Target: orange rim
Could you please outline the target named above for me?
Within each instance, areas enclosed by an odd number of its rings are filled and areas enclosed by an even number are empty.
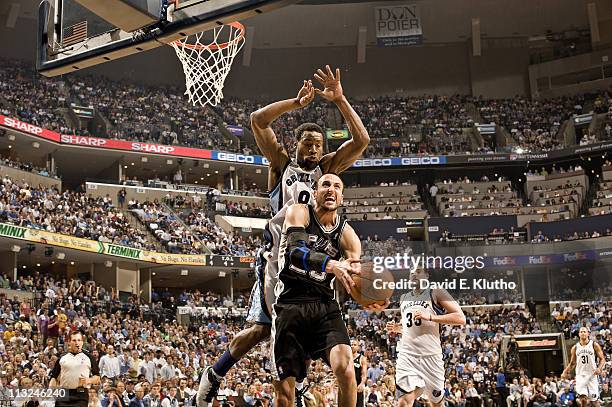
[[[233,22],[226,24],[239,30],[240,30],[238,36],[231,41],[226,42],[219,44],[214,44],[214,43],[206,45],[198,44],[192,44],[186,43],[180,40],[177,40],[172,43],[185,48],[195,50],[205,50],[203,49],[215,50],[224,49],[230,46],[243,40],[245,35],[245,27],[239,22]]]

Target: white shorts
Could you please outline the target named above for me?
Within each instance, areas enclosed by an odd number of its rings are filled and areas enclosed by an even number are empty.
[[[591,400],[591,401],[595,401],[599,399],[599,386],[598,377],[595,375],[580,375],[576,376],[576,380],[575,391],[578,396],[585,396]]]
[[[418,356],[400,352],[398,355],[395,380],[398,391],[398,398],[406,394],[420,389],[416,395],[417,398],[424,392],[429,400],[434,403],[439,403],[443,398],[444,394],[445,370],[442,355]]]

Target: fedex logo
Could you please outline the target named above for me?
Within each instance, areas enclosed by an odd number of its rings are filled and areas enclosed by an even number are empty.
[[[529,256],[529,264],[547,264],[551,263],[551,258],[548,256]]]
[[[506,266],[507,265],[516,265],[516,260],[512,257],[507,256],[505,257],[494,257],[493,260],[493,264],[496,265]]]

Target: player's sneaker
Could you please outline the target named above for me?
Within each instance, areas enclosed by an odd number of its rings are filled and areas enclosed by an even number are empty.
[[[212,406],[213,399],[217,396],[221,380],[214,372],[211,365],[203,372],[199,386],[196,398],[196,403],[197,407],[207,407]]]

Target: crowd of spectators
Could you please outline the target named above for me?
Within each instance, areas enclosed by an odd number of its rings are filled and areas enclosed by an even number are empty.
[[[37,166],[29,162],[23,162],[17,157],[13,159],[6,157],[2,157],[4,158],[0,158],[0,165],[13,168],[43,176],[57,178],[55,175],[46,168]]]
[[[102,378],[101,386],[90,389],[91,406],[106,406],[111,399],[118,399],[124,407],[135,397],[157,403],[171,395],[186,403],[196,393],[198,374],[223,353],[231,340],[246,324],[243,317],[232,314],[229,309],[246,305],[246,295],[242,293],[232,298],[214,293],[195,290],[153,290],[151,304],[144,304],[136,295],[120,302],[116,289],[108,290],[92,281],[57,279],[35,272],[12,281],[7,275],[0,275],[0,287],[28,291],[35,294],[33,302],[0,294],[0,357],[3,385],[14,386],[26,384],[44,387],[48,385],[49,373],[63,352],[67,335],[77,329],[87,334],[85,347],[99,364]],[[446,372],[445,398],[449,407],[464,405],[506,407],[507,396],[521,397],[525,406],[533,402],[549,400],[551,406],[568,406],[563,402],[574,389],[571,381],[562,381],[554,373],[544,378],[533,377],[526,368],[517,363],[500,364],[504,336],[541,332],[541,328],[527,309],[516,304],[494,307],[464,307],[468,324],[464,327],[442,326],[441,336]],[[349,336],[358,340],[360,351],[367,357],[367,381],[364,388],[367,406],[391,407],[395,401],[394,374],[398,335],[385,330],[386,322],[399,320],[399,310],[377,314],[361,310],[348,311]],[[268,344],[264,343],[239,361],[225,377],[219,393],[238,405],[270,405],[273,393]],[[552,314],[561,331],[573,337],[578,325],[585,323],[592,329],[594,339],[604,347],[604,354],[610,356],[610,307],[601,302],[583,305],[578,309],[559,307]],[[328,407],[336,405],[338,389],[327,366],[317,360],[308,372],[306,400],[309,406]],[[226,314],[208,317],[188,326],[183,326],[174,321],[177,306],[227,308]],[[609,385],[608,378],[602,375],[603,386]],[[603,399],[608,394],[604,386]]]
[[[0,87],[5,102],[1,112],[27,122],[64,133],[196,147],[252,154],[256,152],[256,145],[248,145],[223,128],[228,125],[250,128],[249,114],[269,102],[228,97],[216,108],[193,107],[178,88],[146,86],[112,81],[104,77],[76,76],[48,79],[37,74],[25,62],[1,60]],[[475,112],[479,112],[484,122],[495,122],[507,128],[522,148],[529,151],[545,151],[562,147],[562,143],[556,136],[559,126],[572,114],[582,112],[585,96],[557,98],[544,101],[530,101],[521,97],[498,100],[483,100],[465,96],[380,97],[351,101],[371,135],[371,144],[364,157],[383,156],[387,157],[411,154],[468,154],[478,152],[491,152],[490,146],[480,147],[472,145],[465,129],[473,126]],[[278,118],[273,126],[281,142],[292,152],[295,146],[294,129],[303,122],[314,122],[326,129],[336,129],[343,126],[336,109],[317,99],[304,109],[297,109]],[[102,124],[76,129],[68,126],[60,109],[74,106],[93,106],[108,122],[108,129]]]
[[[146,239],[144,233],[133,227],[126,218],[123,212],[113,206],[110,197],[94,198],[84,193],[67,190],[60,192],[56,187],[32,186],[24,182],[17,182],[5,176],[0,187],[0,221],[31,228],[109,243],[146,249],[151,249],[152,245]]]
[[[200,241],[204,242],[206,248],[214,254],[245,256],[254,256],[262,243],[261,236],[251,233],[244,235],[234,231],[229,233],[225,231],[202,211],[191,211],[184,219],[185,224],[189,225],[191,231]]]
[[[481,100],[477,102],[484,123],[495,123],[505,127],[516,141],[518,145],[526,151],[549,151],[564,147],[557,134],[562,124],[573,114],[578,114],[582,113],[584,101],[584,96],[563,97],[541,101],[530,101],[522,97],[517,97],[510,99],[488,100]]]

